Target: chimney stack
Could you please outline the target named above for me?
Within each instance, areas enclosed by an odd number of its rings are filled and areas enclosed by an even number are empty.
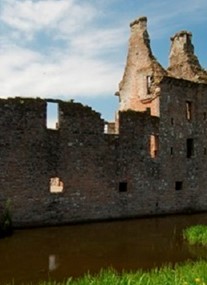
[[[207,75],[206,71],[202,68],[197,57],[194,53],[194,47],[191,40],[192,40],[192,35],[190,32],[186,31],[182,31],[177,33],[171,38],[171,46],[169,60],[169,66],[168,71],[170,76],[175,76],[173,77],[181,78],[198,82],[207,82]]]
[[[131,23],[130,26],[131,30],[130,35],[128,52],[127,61],[125,68],[124,74],[122,80],[119,85],[119,91],[115,94],[119,96],[120,105],[119,103],[119,111],[123,111],[131,109],[137,111],[144,111],[148,108],[151,108],[151,113],[158,116],[159,114],[158,102],[153,101],[156,96],[157,99],[157,94],[158,90],[156,87],[158,82],[162,76],[166,74],[166,72],[159,63],[158,63],[153,55],[150,45],[150,40],[149,35],[147,29],[147,17],[140,17]]]

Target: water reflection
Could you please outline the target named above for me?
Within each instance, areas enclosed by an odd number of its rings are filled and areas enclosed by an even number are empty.
[[[70,276],[76,277],[82,275],[87,272],[96,273],[102,268],[113,267],[118,270],[135,270],[141,268],[146,269],[159,266],[168,263],[173,263],[183,261],[187,259],[197,259],[199,256],[206,257],[206,255],[201,254],[190,247],[182,240],[182,229],[190,225],[200,223],[207,224],[207,214],[199,214],[201,215],[183,216],[175,216],[156,218],[141,219],[126,221],[59,227],[24,230],[20,230],[16,231],[13,237],[0,240],[0,284],[11,281],[14,278],[16,284],[51,279],[62,280]]]
[[[48,269],[49,271],[53,271],[57,269],[59,266],[59,264],[58,264],[56,255],[52,254],[53,255],[49,255],[48,264]]]
[[[187,245],[188,248],[190,253],[191,253],[191,255],[198,258],[207,259],[207,249],[206,245],[204,248],[204,246],[196,245]]]

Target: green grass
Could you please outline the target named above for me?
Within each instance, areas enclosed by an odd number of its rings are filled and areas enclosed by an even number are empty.
[[[207,245],[207,226],[205,225],[196,225],[188,228],[184,229],[183,234],[184,238],[191,244],[196,244]]]
[[[180,265],[176,265],[175,268],[169,266],[159,269],[155,269],[148,272],[140,271],[128,273],[124,272],[120,274],[113,270],[103,270],[97,275],[93,276],[88,274],[81,278],[77,279],[73,279],[71,278],[63,282],[57,282],[53,281],[45,282],[41,282],[37,285],[207,285],[207,261],[199,261],[194,263],[187,262],[186,264]],[[14,283],[9,285],[15,285],[15,281]]]

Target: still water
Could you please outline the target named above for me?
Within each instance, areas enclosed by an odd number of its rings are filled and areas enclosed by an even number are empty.
[[[148,269],[166,264],[184,261],[188,259],[194,260],[200,257],[207,258],[207,251],[199,247],[191,247],[182,240],[182,229],[188,226],[200,223],[207,224],[207,214],[199,214],[197,215],[187,215],[140,219],[123,221],[107,222],[100,223],[35,229],[16,230],[13,236],[5,239],[0,240],[0,284],[14,280],[16,284],[52,279],[59,280],[63,280],[70,276],[76,277],[82,275],[87,272],[96,273],[102,268],[112,267],[120,271],[125,270]]]

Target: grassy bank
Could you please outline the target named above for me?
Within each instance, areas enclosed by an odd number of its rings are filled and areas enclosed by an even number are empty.
[[[187,228],[183,231],[183,235],[186,240],[191,244],[196,244],[207,245],[207,226],[205,225],[197,225],[195,226],[194,226]]]
[[[112,270],[105,270],[101,271],[98,275],[94,276],[88,274],[81,278],[76,280],[71,278],[64,282],[41,282],[37,285],[101,285],[207,285],[207,262],[203,261],[192,263],[187,263],[183,265],[178,265],[174,268],[170,267],[164,267],[160,269],[155,269],[149,272],[139,271],[135,273],[125,273],[119,274]],[[9,285],[15,285],[15,281],[14,283]]]

